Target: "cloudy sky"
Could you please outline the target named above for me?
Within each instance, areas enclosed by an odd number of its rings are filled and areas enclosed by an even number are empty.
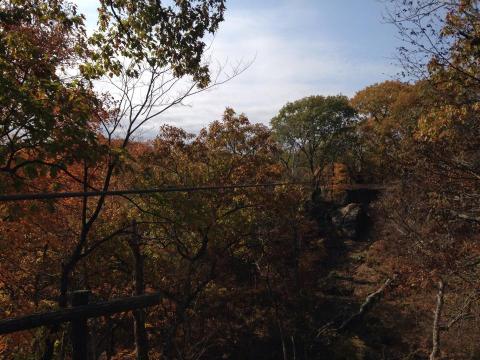
[[[350,96],[367,85],[394,77],[398,70],[394,65],[395,50],[398,45],[395,28],[383,22],[384,5],[381,0],[228,0],[226,18],[213,42],[212,57],[219,62],[234,64],[240,61],[247,63],[254,59],[249,68],[237,78],[215,89],[191,98],[185,106],[172,109],[148,128],[145,132],[147,136],[155,133],[161,123],[169,123],[191,131],[196,131],[210,122],[219,118],[227,106],[247,115],[252,122],[261,122],[267,124],[284,103],[310,95],[324,95],[343,94]],[[95,27],[97,0],[75,0],[81,11],[86,15],[89,28]]]

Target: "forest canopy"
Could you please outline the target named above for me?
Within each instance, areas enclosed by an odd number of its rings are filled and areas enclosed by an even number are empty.
[[[6,359],[339,359],[476,359],[480,357],[479,211],[480,183],[480,4],[473,0],[386,1],[388,19],[404,42],[397,55],[403,72],[398,79],[371,84],[352,96],[314,94],[287,102],[265,125],[226,105],[224,113],[196,133],[171,125],[157,126],[154,138],[140,139],[137,135],[193,96],[232,80],[248,67],[237,66],[229,73],[214,68],[208,58],[209,41],[218,33],[228,11],[224,0],[157,1],[98,0],[98,27],[87,32],[85,16],[67,0],[0,0],[0,357]],[[30,314],[70,313],[79,294],[88,294],[92,306],[148,296],[152,304],[57,322],[10,332],[7,327]],[[79,318],[86,328],[83,346],[79,340]],[[98,82],[108,84],[108,91],[99,91]]]

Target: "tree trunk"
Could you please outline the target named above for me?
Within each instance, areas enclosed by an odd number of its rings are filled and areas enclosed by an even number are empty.
[[[437,360],[440,353],[440,334],[441,330],[440,325],[440,321],[444,303],[444,291],[445,285],[443,281],[444,280],[440,280],[438,284],[437,302],[436,309],[434,315],[434,320],[432,334],[432,351],[430,355],[430,360]]]
[[[105,351],[107,360],[111,360],[115,353],[115,347],[114,334],[115,328],[112,320],[109,316],[108,321],[108,331],[107,342]]]
[[[89,342],[88,319],[85,317],[74,320],[71,323],[72,357],[73,360],[87,360],[91,357],[88,356]],[[86,290],[81,291],[77,291],[72,294],[72,307],[83,306],[88,305],[90,295],[90,291]]]
[[[140,247],[140,239],[138,232],[136,221],[132,221],[132,230],[133,234],[129,242],[130,247],[134,258],[134,295],[143,295],[145,290],[144,275],[144,261]],[[148,360],[148,338],[145,326],[145,309],[138,309],[133,311],[134,321],[134,331],[137,359],[138,360]]]
[[[300,266],[301,246],[299,232],[297,226],[298,225],[294,222],[293,221],[291,226],[293,230],[293,246],[294,275],[295,287],[296,291],[299,291],[301,286],[300,271]]]

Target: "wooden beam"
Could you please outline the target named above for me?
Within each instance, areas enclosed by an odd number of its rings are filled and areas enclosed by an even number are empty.
[[[31,329],[37,327],[46,326],[68,322],[85,318],[94,318],[153,306],[158,305],[161,301],[165,297],[163,293],[154,293],[150,294],[116,299],[110,301],[80,306],[49,312],[34,314],[21,317],[4,319],[0,321],[0,334],[4,334]]]

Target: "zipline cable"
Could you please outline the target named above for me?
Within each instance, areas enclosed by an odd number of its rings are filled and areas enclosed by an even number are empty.
[[[311,185],[311,183],[303,182],[290,182],[288,183],[251,184],[228,185],[210,186],[184,187],[177,187],[171,186],[159,188],[139,189],[113,190],[102,191],[72,192],[29,193],[0,195],[0,202],[7,202],[29,200],[44,200],[70,198],[109,196],[138,195],[158,193],[164,193],[183,192],[187,193],[201,191],[230,190],[239,189],[277,187],[284,186],[306,186]]]

